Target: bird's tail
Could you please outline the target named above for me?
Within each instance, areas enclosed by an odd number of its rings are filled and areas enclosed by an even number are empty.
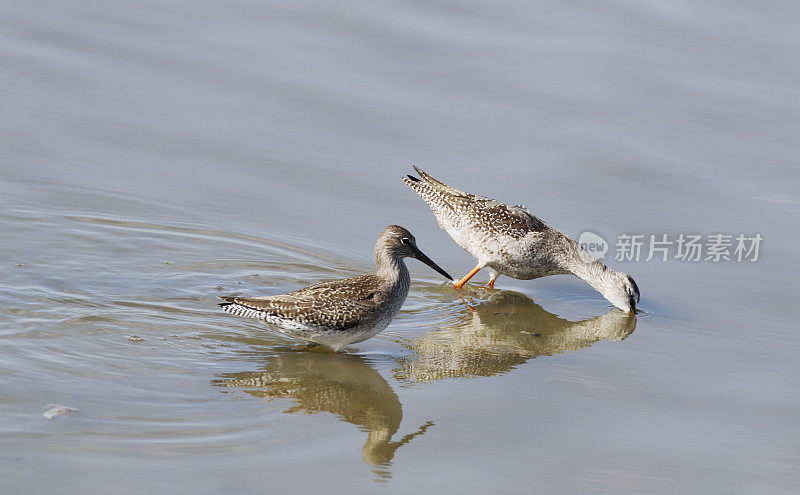
[[[218,304],[225,312],[239,316],[262,319],[267,315],[263,308],[259,308],[248,304],[245,299],[240,298],[233,296],[219,296],[224,302]]]
[[[437,215],[444,208],[446,208],[447,204],[442,194],[427,182],[410,175],[409,175],[402,178],[404,182],[422,198]]]
[[[432,176],[418,167],[414,166],[415,171],[419,174],[423,181],[440,194],[447,195],[465,195],[466,193],[453,187],[447,185]],[[408,177],[412,180],[420,180],[409,175]]]
[[[418,178],[411,175],[403,176],[402,180],[413,190],[421,197],[427,201],[427,197],[434,194],[435,190],[426,182]]]
[[[441,229],[446,229],[445,224],[445,219],[453,214],[453,205],[449,204],[454,194],[449,191],[457,191],[434,179],[426,173],[417,167],[413,167],[424,178],[422,179],[409,175],[402,178],[404,182],[422,198],[426,202],[433,212]]]

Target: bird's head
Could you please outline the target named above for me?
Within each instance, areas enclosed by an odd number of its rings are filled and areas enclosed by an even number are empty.
[[[387,255],[391,258],[400,259],[407,257],[415,258],[421,261],[450,280],[453,278],[423,253],[417,246],[415,237],[406,228],[396,225],[392,225],[385,228],[379,236],[375,249],[376,263],[380,265],[382,257]]]
[[[605,278],[601,292],[612,304],[621,310],[631,314],[636,314],[636,306],[640,299],[640,295],[638,287],[636,283],[631,276],[625,273],[613,271],[609,270],[610,274]]]

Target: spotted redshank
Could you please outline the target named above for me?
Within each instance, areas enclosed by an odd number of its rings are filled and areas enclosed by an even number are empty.
[[[512,206],[484,197],[464,192],[444,184],[419,168],[414,167],[422,179],[409,175],[402,179],[428,203],[441,227],[464,249],[477,258],[478,263],[464,278],[454,284],[458,290],[483,267],[491,269],[488,285],[491,289],[500,273],[518,279],[533,279],[551,275],[572,274],[584,280],[619,309],[634,314],[640,297],[638,288],[631,276],[614,270],[596,260],[568,235],[550,226],[521,206]]]
[[[377,274],[325,282],[286,294],[263,297],[221,297],[225,302],[219,304],[224,311],[236,315],[264,320],[282,333],[303,340],[325,345],[337,352],[343,351],[349,345],[369,339],[383,330],[397,314],[404,302],[409,291],[410,277],[403,258],[412,257],[423,262],[450,280],[453,278],[418,249],[415,238],[407,229],[393,224],[381,231],[374,248],[374,254]]]

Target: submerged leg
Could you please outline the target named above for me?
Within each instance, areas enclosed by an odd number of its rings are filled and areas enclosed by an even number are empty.
[[[497,278],[499,277],[500,273],[492,269],[490,272],[490,279],[486,287],[494,289],[494,284]]]
[[[314,352],[318,351],[320,347],[325,347],[321,344],[316,342],[310,341],[306,341],[306,342],[298,347],[299,350],[306,351],[310,351]]]
[[[478,273],[478,271],[482,268],[482,264],[479,264],[462,279],[459,282],[455,283],[453,287],[456,289],[460,289],[465,285],[468,280]]]

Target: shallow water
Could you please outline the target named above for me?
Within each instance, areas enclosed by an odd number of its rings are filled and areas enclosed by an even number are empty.
[[[457,491],[468,493],[797,493],[800,459],[796,251],[800,221],[796,138],[800,129],[797,8],[792,2],[659,3],[619,1],[604,4],[358,3],[327,5],[236,2],[61,3],[47,1],[0,6],[0,232],[4,233],[0,261],[0,474],[4,492],[127,493],[259,493]],[[411,228],[422,250],[454,276],[466,274],[474,261],[441,231],[424,203],[399,180],[414,163],[464,190],[527,206],[539,216],[573,236],[591,230],[613,244],[619,233],[763,235],[759,261],[606,261],[634,276],[642,292],[641,315],[628,319],[581,281],[565,276],[525,282],[501,276],[494,291],[471,286],[467,294],[455,293],[435,272],[411,259],[412,289],[401,314],[385,331],[341,356],[310,348],[267,331],[260,323],[223,314],[216,305],[217,294],[276,294],[328,279],[370,272],[373,239],[390,222]]]

